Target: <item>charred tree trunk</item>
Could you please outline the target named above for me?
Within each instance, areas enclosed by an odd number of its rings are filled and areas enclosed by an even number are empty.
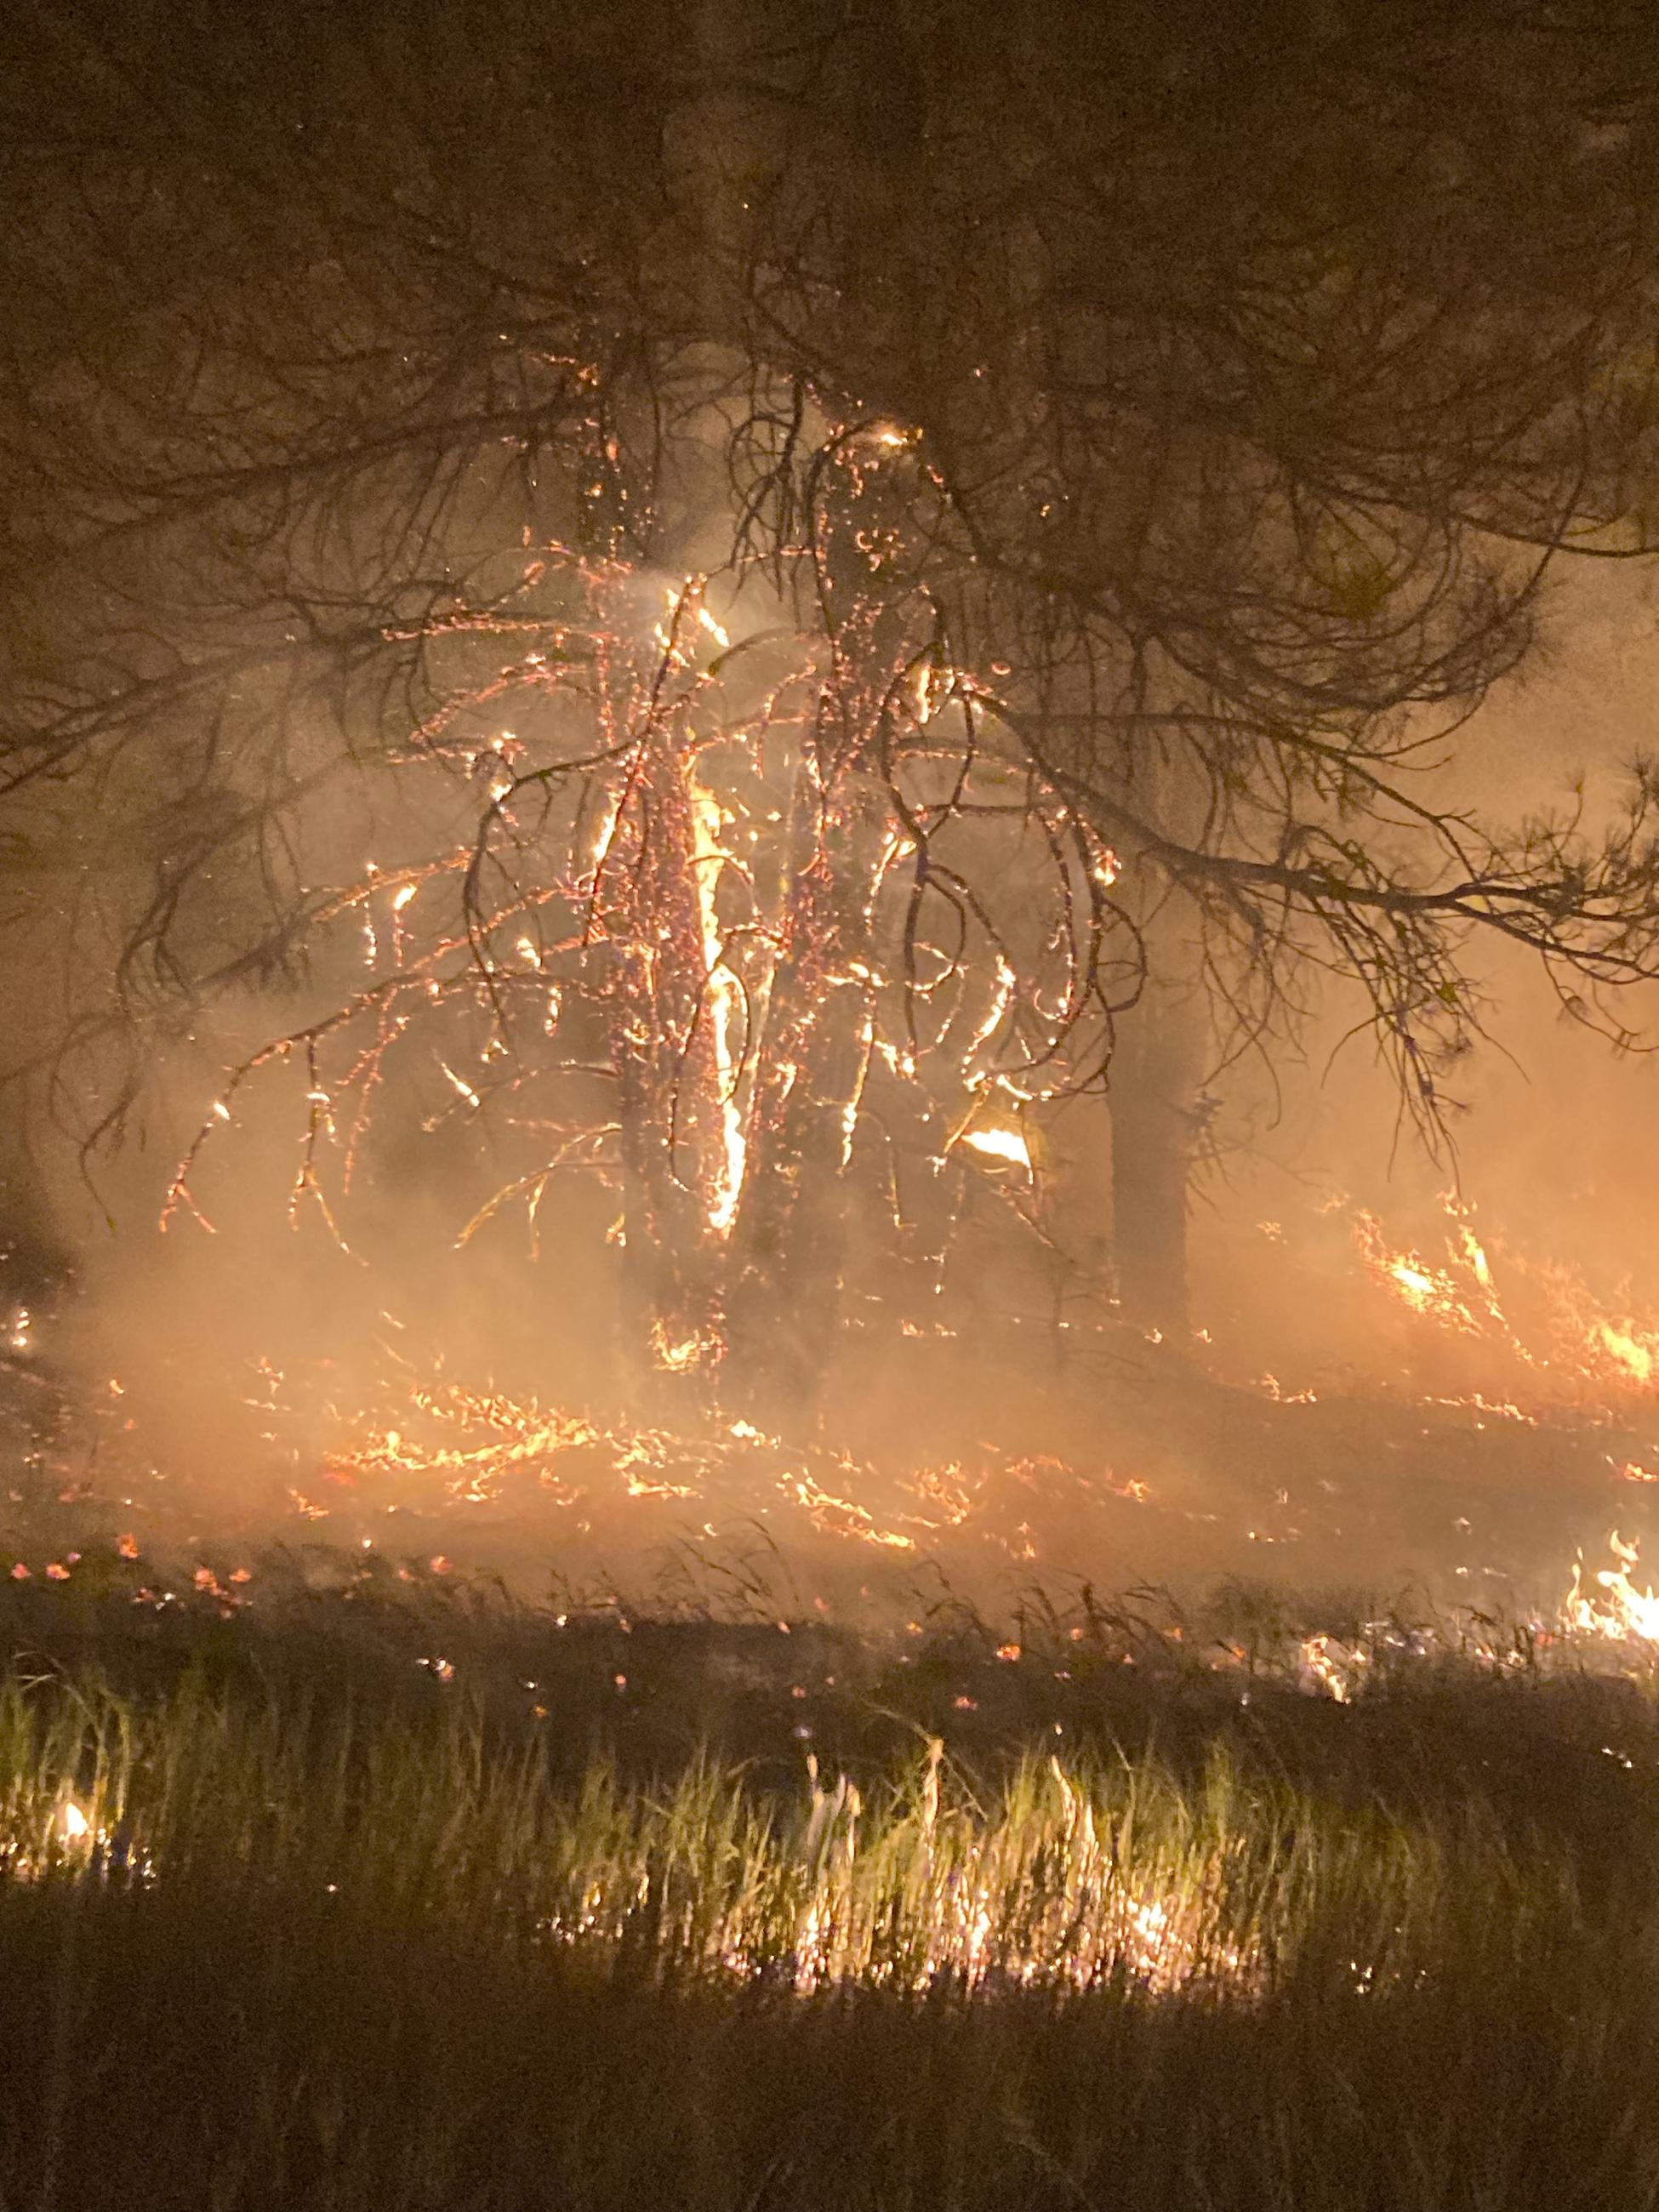
[[[657,1368],[690,1373],[703,1364],[717,1342],[719,1300],[710,1228],[720,1205],[720,1077],[707,1006],[708,975],[699,889],[694,797],[685,734],[672,722],[655,733],[642,775],[619,823],[610,869],[621,888],[605,910],[614,951],[611,1000],[611,1056],[617,1073],[623,1203],[623,1317],[630,1347],[647,1346]]]
[[[728,1333],[734,1366],[770,1417],[797,1417],[815,1407],[837,1328],[848,1230],[848,1170],[854,1121],[870,1049],[873,962],[867,894],[878,860],[880,826],[856,793],[832,804],[811,789],[817,780],[804,760],[799,784],[811,815],[797,843],[809,854],[790,888],[749,1133],[748,1167],[733,1239]]]
[[[1126,1317],[1176,1342],[1191,1331],[1188,1222],[1192,1161],[1198,1129],[1197,1100],[1204,1071],[1205,1021],[1194,988],[1159,977],[1150,983],[1139,1003],[1123,1018],[1110,1069],[1113,1257],[1117,1293]]]
[[[1146,972],[1138,1002],[1121,1018],[1109,1076],[1112,1158],[1113,1249],[1116,1291],[1126,1318],[1180,1344],[1192,1333],[1188,1238],[1191,1173],[1200,1126],[1199,1098],[1206,1066],[1209,1027],[1201,972],[1201,915],[1188,896],[1161,875],[1148,858],[1126,853],[1125,892],[1136,914]],[[1125,782],[1148,820],[1176,842],[1193,839],[1202,826],[1203,799],[1188,763],[1160,753],[1132,763]]]

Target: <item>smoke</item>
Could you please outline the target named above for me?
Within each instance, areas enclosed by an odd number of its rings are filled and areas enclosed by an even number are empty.
[[[902,1587],[937,1552],[963,1583],[1003,1590],[1047,1577],[1443,1575],[1546,1576],[1629,1498],[1607,1489],[1613,1460],[1650,1450],[1640,1393],[1569,1432],[1421,1406],[1510,1392],[1516,1363],[1478,1332],[1439,1328],[1378,1284],[1355,1238],[1364,1214],[1401,1249],[1443,1255],[1452,1191],[1492,1250],[1580,1279],[1615,1316],[1658,1306],[1654,1066],[1588,1036],[1534,970],[1499,946],[1480,961],[1496,1043],[1452,1073],[1454,1157],[1426,1158],[1401,1119],[1388,1072],[1342,1036],[1353,1012],[1334,987],[1300,1048],[1218,1077],[1212,1162],[1197,1179],[1192,1221],[1198,1356],[1127,1328],[1110,1300],[1109,1102],[1077,1098],[1031,1118],[1032,1153],[958,1146],[899,1253],[866,1231],[848,1244],[847,1319],[819,1401],[743,1457],[680,1466],[672,1437],[708,1433],[710,1395],[624,1358],[615,1195],[593,1175],[552,1177],[531,1224],[520,1207],[458,1239],[516,1164],[512,1146],[430,1064],[399,1070],[364,1127],[350,1205],[332,1211],[302,1177],[307,1075],[295,1060],[249,1085],[164,1231],[176,1170],[236,1060],[338,993],[344,955],[226,996],[161,1048],[121,1146],[87,1164],[49,1119],[13,1123],[5,1170],[15,1250],[9,1294],[31,1309],[31,1355],[63,1370],[96,1421],[67,1426],[52,1462],[195,1540],[222,1526],[258,1534],[411,1543],[539,1575],[556,1559],[624,1577],[689,1532],[716,1551],[750,1527],[817,1588]],[[1581,776],[1588,811],[1610,805],[1619,763],[1646,742],[1659,659],[1650,586],[1642,572],[1603,564],[1556,592],[1548,650],[1468,726],[1437,789],[1510,817],[1558,803]],[[620,1437],[629,1504],[612,1510],[596,1477],[512,1471],[513,1415],[455,1417],[442,1449],[508,1454],[499,1495],[454,1515],[351,1464],[354,1440],[395,1431],[398,1406],[453,1384],[507,1407],[573,1409]],[[307,825],[312,866],[342,877],[361,862],[371,822],[385,866],[431,842],[455,796],[440,778],[399,787],[404,847],[384,829],[389,789],[370,775]],[[64,1004],[48,963],[19,960],[5,981],[5,1017],[16,1061],[49,1051]],[[1542,1401],[1562,1395],[1542,1372],[1517,1377]]]
[[[1343,1041],[1344,995],[1334,988],[1302,1064],[1277,1064],[1273,1116],[1260,1109],[1258,1127],[1218,1183],[1213,1244],[1233,1243],[1262,1220],[1280,1222],[1291,1250],[1324,1247],[1321,1208],[1337,1193],[1392,1225],[1401,1242],[1439,1233],[1442,1194],[1453,1190],[1474,1207],[1483,1228],[1528,1255],[1581,1271],[1607,1294],[1650,1305],[1659,1296],[1652,1256],[1659,1219],[1659,1182],[1650,1170],[1659,1072],[1649,1050],[1620,1051],[1575,1019],[1575,986],[1555,988],[1534,962],[1494,939],[1473,949],[1490,1042],[1446,1074],[1450,1147],[1434,1159],[1401,1127],[1396,1093],[1374,1075],[1364,1038]],[[1580,806],[1589,826],[1614,811],[1628,763],[1653,748],[1659,680],[1659,627],[1652,579],[1644,565],[1593,562],[1562,571],[1548,598],[1540,647],[1467,726],[1432,788],[1437,799],[1507,823]],[[1650,1040],[1659,1015],[1659,992],[1642,988],[1609,1001],[1617,1018]],[[1330,1347],[1368,1372],[1364,1332],[1350,1328]],[[1308,1312],[1304,1334],[1316,1342],[1331,1317]],[[1230,1291],[1236,1306],[1249,1302],[1242,1281]]]

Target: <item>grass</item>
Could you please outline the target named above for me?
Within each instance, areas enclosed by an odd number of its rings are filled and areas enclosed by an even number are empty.
[[[1589,1675],[1509,1640],[1504,1668],[1396,1634],[1351,1705],[1297,1691],[1295,1620],[1235,1591],[1202,1624],[1136,1603],[1028,1611],[1015,1639],[944,1601],[917,1635],[862,1638],[814,1624],[538,1614],[475,1587],[262,1568],[252,1603],[194,1587],[163,1605],[92,1563],[84,1578],[7,1593],[0,1716],[0,2212],[164,2206],[519,2212],[520,2208],[1129,2208],[1205,2212],[1644,2207],[1659,2203],[1659,1719],[1645,1682]],[[1254,1604],[1257,1639],[1218,1670],[1209,1658]]]

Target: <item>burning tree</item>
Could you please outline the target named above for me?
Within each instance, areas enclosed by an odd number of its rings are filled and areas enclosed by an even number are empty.
[[[1352,983],[1424,1129],[1441,1124],[1440,1067],[1480,1030],[1468,939],[1495,932],[1541,957],[1575,1014],[1628,1035],[1600,993],[1655,971],[1659,884],[1647,770],[1620,821],[1490,824],[1440,804],[1421,769],[1521,653],[1553,556],[1642,552],[1652,398],[1651,96],[1618,31],[1516,6],[1494,78],[1489,11],[1412,10],[1340,40],[1311,19],[1270,49],[1092,15],[715,8],[551,15],[434,0],[420,39],[406,15],[211,38],[164,65],[142,27],[93,60],[70,9],[57,44],[21,67],[8,280],[31,307],[9,337],[6,804],[14,835],[55,854],[57,894],[18,924],[76,945],[66,1039],[27,1065],[100,1100],[92,1135],[109,1135],[138,1096],[144,1044],[227,994],[285,990],[298,1005],[232,1067],[204,1136],[277,1063],[302,1071],[305,1129],[295,1194],[337,1228],[372,1107],[427,1067],[500,1142],[506,1171],[471,1228],[581,1170],[615,1188],[633,1334],[665,1364],[708,1371],[734,1339],[797,1395],[823,1355],[852,1240],[875,1231],[937,1263],[964,1158],[1024,1164],[1044,1103],[1114,1081],[1120,1287],[1147,1321],[1184,1323],[1184,1198],[1205,1073],[1285,1036],[1320,971]],[[192,1207],[198,1139],[168,1198]]]
[[[190,1206],[196,1156],[246,1080],[276,1060],[304,1065],[307,1127],[295,1194],[336,1218],[325,1158],[349,1182],[366,1107],[407,1048],[437,1060],[460,1113],[492,1116],[529,1151],[465,1233],[519,1201],[533,1218],[554,1174],[587,1169],[618,1189],[627,1297],[638,1335],[670,1369],[711,1363],[735,1330],[759,1367],[802,1389],[833,1327],[851,1189],[881,1194],[901,1233],[927,1206],[908,1186],[938,1177],[953,1147],[1024,1159],[1017,1117],[1033,1103],[1100,1078],[1128,963],[1114,945],[1115,858],[1083,811],[1015,751],[974,674],[956,663],[945,615],[927,590],[917,465],[907,433],[881,421],[817,426],[801,461],[801,535],[787,574],[738,556],[711,577],[630,557],[607,531],[598,551],[532,538],[499,586],[399,623],[421,708],[392,758],[446,799],[465,794],[435,848],[381,861],[310,898],[302,932],[328,976],[323,1012],[258,1048],[236,1067],[172,1188],[168,1208]],[[599,412],[575,473],[603,471],[623,449]],[[332,933],[361,969],[348,983],[321,950]]]

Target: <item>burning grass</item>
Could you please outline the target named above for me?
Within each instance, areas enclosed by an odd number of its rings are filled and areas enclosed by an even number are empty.
[[[342,1902],[334,1911],[518,1952],[564,1952],[603,1977],[625,1958],[655,1983],[763,1983],[803,1993],[830,1987],[987,1990],[1102,1986],[1249,1996],[1263,1986],[1270,1923],[1281,1953],[1292,1943],[1282,1835],[1294,1808],[1249,1795],[1223,1761],[1190,1796],[1151,1762],[1113,1774],[1028,1755],[988,1787],[945,1763],[939,1739],[862,1790],[844,1775],[826,1789],[811,1762],[789,1796],[755,1788],[739,1769],[696,1757],[659,1790],[628,1783],[597,1755],[573,1786],[556,1779],[535,1737],[492,1738],[465,1706],[416,1724],[288,1711],[185,1682],[156,1704],[132,1704],[92,1679],[62,1679],[0,1693],[0,1866],[15,1883],[73,1880],[261,1896],[296,1888]]]
[[[0,1602],[13,1668],[0,1691],[0,1978],[8,2061],[0,2095],[0,2203],[387,2207],[954,2205],[1595,2207],[1659,2202],[1659,2140],[1647,2091],[1659,2039],[1650,1950],[1659,1934],[1659,1721],[1646,1646],[1599,1628],[1559,1644],[1491,1625],[1370,1620],[1236,1588],[1184,1617],[1149,1594],[989,1625],[949,1599],[886,1639],[809,1621],[531,1608],[451,1576],[417,1579],[322,1555],[136,1605],[118,1558],[66,1582],[10,1584]],[[1367,1657],[1340,1704],[1307,1659],[1314,1636]]]

